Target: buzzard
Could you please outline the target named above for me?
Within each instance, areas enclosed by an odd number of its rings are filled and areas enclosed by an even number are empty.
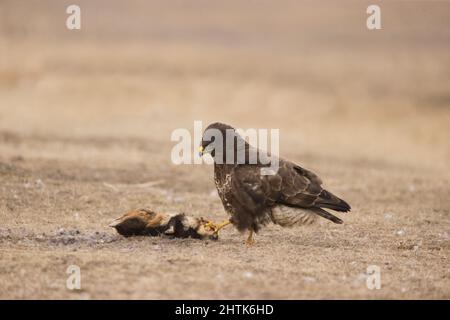
[[[322,188],[322,181],[316,174],[282,158],[278,158],[279,169],[271,175],[261,175],[261,168],[269,166],[266,161],[262,161],[262,156],[266,154],[248,143],[239,135],[233,127],[222,123],[212,123],[205,129],[199,149],[201,157],[208,152],[214,159],[214,179],[217,190],[226,212],[232,217],[226,221],[217,225],[211,223],[209,227],[217,232],[227,225],[232,224],[240,231],[249,230],[249,235],[245,244],[250,245],[254,244],[253,236],[260,228],[270,222],[286,227],[312,223],[318,215],[340,225],[343,221],[324,209],[329,209],[341,212],[347,212],[351,209],[348,203]],[[240,151],[244,151],[245,156],[243,160],[238,157]],[[216,138],[221,135],[220,139]]]

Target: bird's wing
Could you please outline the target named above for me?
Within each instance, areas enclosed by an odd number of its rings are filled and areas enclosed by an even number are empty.
[[[233,176],[232,181],[233,187],[236,192],[235,195],[241,204],[250,209],[254,206],[259,206],[263,207],[274,204],[277,200],[279,191],[281,191],[281,179],[278,175],[266,176],[261,176],[260,171],[260,167],[249,165],[244,166],[237,166],[233,171]]]
[[[242,166],[237,166],[232,172],[232,185],[233,199],[231,204],[236,215],[237,222],[237,226],[253,224],[256,230],[258,224],[263,224],[269,220],[267,215],[269,208],[275,204],[281,190],[281,179],[278,175],[268,176],[261,176],[259,166],[247,165]]]
[[[280,166],[278,173],[282,180],[282,185],[279,203],[306,208],[316,207],[321,208],[327,208],[339,211],[349,211],[350,207],[346,202],[321,187],[322,181],[316,174],[288,161],[280,161]]]
[[[312,207],[320,194],[323,190],[321,186],[322,182],[315,174],[299,166],[287,161],[280,161],[280,167],[278,171],[278,174],[282,180],[282,185],[280,198],[279,202],[285,204],[307,208]]]
[[[256,229],[259,224],[263,224],[267,222],[268,214],[271,207],[278,204],[302,208],[311,209],[315,213],[329,219],[328,215],[332,217],[337,221],[331,220],[337,223],[341,223],[340,219],[333,216],[320,208],[328,208],[339,211],[347,211],[351,208],[347,203],[332,194],[321,187],[322,182],[317,175],[288,161],[280,160],[279,164],[280,166],[276,174],[272,175],[261,175],[260,166],[248,165],[238,166],[233,169],[231,182],[233,196],[230,204],[233,208],[238,229],[242,226],[254,225]]]

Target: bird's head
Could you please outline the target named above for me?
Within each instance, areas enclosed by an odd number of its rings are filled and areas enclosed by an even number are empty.
[[[234,144],[228,142],[235,142],[233,141],[228,141],[236,139],[236,134],[235,130],[232,126],[222,123],[216,122],[209,125],[205,130],[202,136],[202,140],[199,149],[199,155],[202,156],[205,154],[209,154],[215,159],[218,157],[223,158],[225,155],[227,146]]]

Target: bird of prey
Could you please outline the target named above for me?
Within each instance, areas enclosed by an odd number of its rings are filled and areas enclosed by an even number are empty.
[[[321,179],[315,174],[290,161],[277,157],[279,166],[277,171],[271,175],[261,175],[261,168],[267,166],[267,162],[261,161],[261,155],[266,154],[248,143],[231,126],[217,122],[209,125],[204,131],[199,149],[201,157],[208,152],[214,159],[214,179],[217,190],[226,212],[232,217],[220,224],[212,224],[208,226],[217,232],[227,225],[232,224],[241,232],[248,230],[249,235],[245,243],[249,245],[254,244],[253,235],[263,226],[270,222],[286,227],[312,223],[318,215],[340,225],[343,221],[324,209],[329,209],[341,212],[348,212],[351,208],[347,202],[339,198],[323,188]],[[245,149],[245,161],[237,158],[239,145]],[[221,133],[221,139],[211,132]],[[254,156],[257,161],[248,161]],[[231,156],[227,156],[231,151]]]

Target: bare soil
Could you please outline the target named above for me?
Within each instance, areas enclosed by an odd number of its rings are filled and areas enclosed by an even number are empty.
[[[383,30],[367,31],[365,24],[367,2],[346,1],[346,6],[333,2],[294,1],[284,5],[272,0],[253,3],[194,1],[190,2],[136,1],[79,1],[82,11],[82,31],[68,31],[65,27],[67,1],[1,1],[0,5],[0,299],[373,299],[450,299],[450,91],[450,23],[448,2],[382,2]],[[227,218],[214,188],[212,166],[172,164],[170,133],[177,128],[193,130],[193,120],[225,122],[241,128],[280,128],[281,155],[319,174],[327,188],[352,204],[352,212],[340,215],[345,224],[336,225],[324,220],[316,225],[291,230],[269,225],[256,236],[256,246],[248,248],[241,243],[246,237],[232,228],[224,229],[218,241],[141,237],[123,238],[107,225],[126,211],[143,207],[159,211],[178,211],[219,221]],[[66,289],[67,267],[74,264],[81,268],[81,291]],[[372,264],[381,268],[381,290],[369,290],[366,285],[367,269]]]

